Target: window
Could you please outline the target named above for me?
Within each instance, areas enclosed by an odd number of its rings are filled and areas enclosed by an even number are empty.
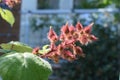
[[[40,9],[58,9],[59,7],[59,0],[38,0],[37,8]]]
[[[87,8],[89,8],[91,4],[89,3],[94,0],[74,0],[74,9]]]

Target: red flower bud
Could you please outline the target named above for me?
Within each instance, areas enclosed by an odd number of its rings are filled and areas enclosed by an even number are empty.
[[[73,27],[72,24],[69,28],[70,33],[73,34],[75,31],[74,25]]]
[[[58,36],[57,35],[51,27],[50,28],[50,29],[48,33],[48,39],[51,40],[49,41],[53,43],[57,41],[58,40]]]
[[[74,47],[73,51],[75,55],[79,55],[80,56],[85,57],[85,53],[84,55],[82,48],[78,46],[77,46],[75,47]]]
[[[78,32],[74,32],[73,37],[76,41],[79,37],[79,33]]]
[[[63,41],[65,40],[65,37],[63,33],[61,33],[60,36],[60,40]]]
[[[63,52],[64,48],[65,47],[61,44],[59,44],[57,50],[58,48],[58,54],[61,54]]]
[[[21,0],[3,0],[3,1],[7,6],[8,4],[8,7],[12,8],[16,5],[21,3]]]
[[[33,49],[32,53],[34,54],[38,54],[38,52],[40,48],[38,47],[37,47]]]
[[[64,46],[71,44],[72,44],[76,41],[73,39],[69,40],[67,40],[63,42],[64,44]]]
[[[48,57],[50,59],[51,59],[56,63],[60,62],[59,61],[59,54],[58,56],[57,51],[54,51],[45,56]]]
[[[90,34],[91,32],[92,27],[94,23],[89,24],[87,27],[84,28],[84,32]]]
[[[71,54],[73,53],[68,50],[64,50],[64,51],[61,56],[62,56],[63,59],[66,59],[70,61],[77,59],[75,57],[75,55]]]
[[[51,43],[50,47],[51,51],[55,51],[57,48],[57,46],[53,43]]]
[[[89,41],[88,36],[84,34],[80,36],[79,39],[80,43],[83,45],[87,45]]]
[[[95,41],[99,39],[93,35],[90,35],[90,39],[91,41]]]
[[[63,34],[67,35],[69,32],[68,24],[66,22],[66,25],[62,26],[61,31]]]
[[[76,24],[76,29],[77,31],[81,31],[83,28],[82,24],[79,22]]]
[[[76,59],[75,55],[74,55],[69,51],[68,50],[64,53],[66,53],[66,59],[70,61],[72,61]]]

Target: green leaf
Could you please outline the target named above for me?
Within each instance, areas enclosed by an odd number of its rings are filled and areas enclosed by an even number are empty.
[[[44,50],[46,50],[49,46],[50,45],[45,45],[41,48]]]
[[[0,57],[0,80],[2,79],[3,80],[48,80],[48,78],[52,72],[52,68],[48,61],[45,60],[31,53],[26,52],[24,53],[11,53],[5,54],[1,56]]]
[[[12,26],[13,26],[13,25],[15,21],[15,19],[12,12],[11,11],[7,9],[2,9],[0,6],[0,14],[2,18]]]
[[[32,52],[32,48],[29,46],[20,42],[16,41],[12,41],[8,43],[4,43],[0,44],[1,48],[5,49],[6,50],[12,50],[18,52]]]
[[[50,51],[50,49],[49,47],[48,49],[49,45],[45,45],[41,48],[43,49],[38,51],[40,54],[44,54]]]
[[[0,49],[0,53],[7,53],[14,52],[16,51],[10,50],[8,50]]]

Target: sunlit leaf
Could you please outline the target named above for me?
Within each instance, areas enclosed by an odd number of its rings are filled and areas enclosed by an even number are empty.
[[[44,50],[48,48],[49,46],[50,45],[45,45],[41,48]]]
[[[103,3],[106,4],[107,4],[108,0],[103,0]]]
[[[50,49],[49,47],[48,49],[49,45],[45,45],[41,48],[43,49],[38,51],[40,54],[44,54],[50,51]]]
[[[15,21],[15,19],[12,12],[11,11],[7,9],[2,9],[0,6],[0,14],[2,18],[12,26],[13,26],[13,25]]]
[[[7,53],[14,52],[16,51],[10,50],[0,49],[0,53]]]
[[[47,53],[51,50],[49,49],[45,49],[47,50],[40,50],[38,51],[40,55],[41,53],[42,55]]]
[[[4,54],[1,56],[0,57],[0,80],[48,80],[49,75],[52,73],[52,68],[50,64],[45,60],[41,58],[40,57],[28,52],[22,53],[13,53],[15,52],[11,53]]]
[[[13,50],[17,52],[32,52],[32,48],[29,46],[20,42],[16,41],[12,41],[8,43],[4,43],[0,44],[0,46],[2,49],[9,50]]]

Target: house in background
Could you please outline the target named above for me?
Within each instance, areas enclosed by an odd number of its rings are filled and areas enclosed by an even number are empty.
[[[99,24],[101,22],[107,22],[107,20],[114,20],[114,15],[111,15],[111,12],[115,12],[116,11],[113,11],[117,9],[112,8],[107,11],[103,9],[102,10],[98,9],[92,9],[94,8],[98,8],[93,6],[95,5],[91,5],[92,10],[90,10],[87,8],[89,8],[88,4],[91,3],[89,2],[94,0],[28,0],[30,1],[26,0],[22,0],[21,11],[21,15],[20,32],[20,37],[19,35],[20,39],[19,40],[24,43],[29,44],[29,45],[34,47],[34,46],[38,45],[39,47],[40,43],[45,43],[47,41],[45,37],[47,37],[46,34],[47,36],[47,30],[45,29],[43,29],[39,31],[33,32],[31,28],[31,27],[30,23],[31,25],[30,18],[33,16],[37,17],[36,18],[40,16],[46,15],[48,16],[49,14],[52,15],[52,13],[56,12],[60,15],[64,13],[64,12],[68,12],[64,17],[72,16],[71,15],[71,13],[75,14],[75,10],[79,15],[80,16],[76,18],[80,18],[85,19],[86,22],[90,22],[95,20],[91,19],[94,16],[98,17],[99,15],[99,18],[95,21]],[[87,10],[83,9],[79,12],[80,11],[76,9],[82,8],[84,8],[80,6],[84,4],[81,3],[84,3]],[[93,14],[93,16],[91,16],[91,13],[103,13],[101,14],[96,16],[96,14]],[[111,17],[107,16],[105,12],[106,12],[110,13]],[[87,3],[85,2],[88,1]],[[94,4],[96,4],[95,2]],[[102,20],[106,20],[104,21]],[[45,36],[43,36],[44,34]],[[98,7],[99,9],[99,6]],[[64,23],[65,25],[65,22]]]
[[[30,1],[26,0],[22,0],[21,9],[21,11],[19,11],[20,9],[20,5],[13,10],[15,18],[16,18],[16,21],[13,28],[11,28],[9,24],[8,24],[3,20],[0,18],[0,28],[1,26],[0,33],[0,43],[4,42],[8,42],[12,40],[14,41],[18,41],[18,40],[22,42],[30,45],[34,47],[34,46],[38,45],[38,47],[41,41],[39,40],[43,38],[41,36],[40,38],[40,34],[39,32],[35,32],[33,35],[33,33],[30,26],[30,17],[34,15],[36,15],[32,13],[32,11],[37,13],[38,11],[38,13],[44,10],[47,10],[43,12],[47,13],[51,13],[51,10],[63,10],[63,12],[66,11],[71,11],[71,13],[73,9],[77,8],[78,4],[81,4],[79,3],[85,0],[28,0]],[[41,33],[45,35],[48,33]],[[42,13],[42,14],[43,15],[45,13]],[[41,15],[40,13],[39,15]],[[42,40],[44,41],[46,40]],[[43,43],[45,42],[41,42]]]
[[[30,25],[29,18],[30,14],[28,13],[31,11],[36,11],[46,9],[44,10],[48,9],[46,10],[50,9],[61,10],[71,10],[73,6],[73,0],[45,0],[47,1],[41,0],[22,0],[22,4],[16,7],[15,8],[13,11],[15,17],[15,21],[16,20],[13,28],[10,27],[10,25],[0,18],[0,25],[1,29],[0,30],[0,43],[12,41],[20,41],[24,43],[30,44],[31,46],[29,39],[30,27],[29,23]],[[20,8],[21,6],[21,10],[20,12]]]
[[[73,0],[45,0],[47,1],[41,0],[28,0],[30,1],[26,0],[24,0],[22,1],[21,10],[21,19],[20,34],[20,41],[29,45],[33,47],[37,45],[39,46],[40,43],[44,43],[45,42],[41,42],[47,40],[45,39],[41,41],[40,42],[40,39],[43,37],[40,37],[40,31],[38,32],[32,32],[30,25],[30,17],[33,16],[38,12],[41,12],[43,10],[47,10],[44,12],[48,12],[48,13],[52,11],[50,10],[65,10],[63,11],[69,10],[71,11],[73,7]],[[47,35],[46,31],[44,34],[44,29],[42,35]],[[37,12],[34,14],[31,12],[33,12]],[[39,15],[41,15],[40,13]]]

